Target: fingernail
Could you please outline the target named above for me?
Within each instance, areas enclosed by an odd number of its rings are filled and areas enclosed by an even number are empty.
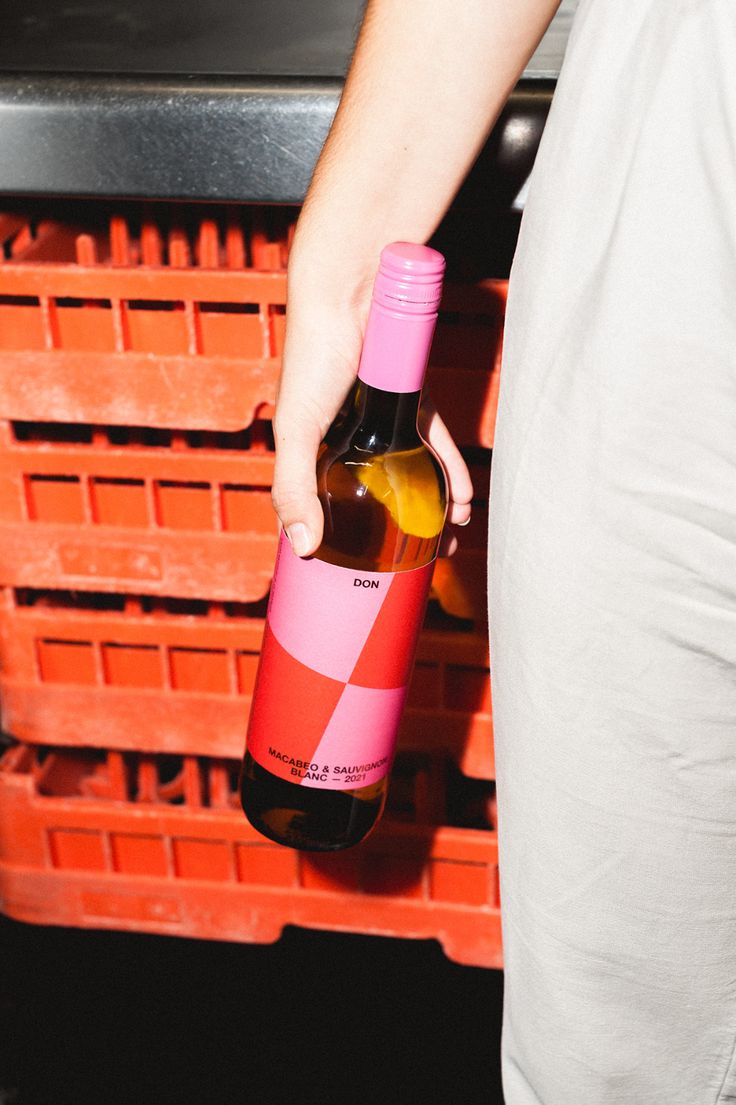
[[[457,525],[463,527],[468,525],[472,519],[472,515],[470,515],[466,520],[462,522],[458,522]]]
[[[310,532],[307,526],[301,522],[297,522],[287,527],[286,533],[295,554],[299,556],[305,555],[309,550],[311,543],[311,537]]]

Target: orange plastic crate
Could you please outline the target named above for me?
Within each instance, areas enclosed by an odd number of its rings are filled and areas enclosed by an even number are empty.
[[[276,523],[269,501],[273,454],[269,435],[285,327],[286,262],[295,211],[255,208],[198,216],[195,208],[181,207],[179,224],[163,229],[164,218],[128,221],[120,215],[85,229],[47,220],[35,225],[17,216],[0,216],[0,369],[0,580],[5,584],[196,597],[252,602],[267,594],[275,555]],[[458,442],[472,450],[491,446],[494,432],[506,282],[483,281],[470,285],[447,284],[430,367],[431,389]],[[485,548],[466,531],[454,562],[438,566],[434,592],[449,613],[482,622],[485,609]]]
[[[0,619],[0,696],[4,729],[25,742],[147,751],[240,757],[243,751],[248,712],[263,628],[263,608],[199,601],[159,600],[142,597],[4,589]],[[400,739],[400,748],[448,754],[464,774],[481,779],[493,779],[494,769],[487,638],[483,631],[460,628],[432,608],[423,632]]]
[[[503,280],[483,280],[473,284],[454,284],[450,279],[446,284],[431,353],[427,377],[429,392],[455,440],[460,447],[492,449],[494,440],[502,356],[503,328],[508,287],[508,282]]]
[[[271,506],[270,491],[273,468],[273,447],[270,422],[259,420],[238,434],[126,427],[0,422],[0,580],[9,584],[97,590],[127,591],[255,602],[267,594],[277,546],[277,521]]]
[[[194,208],[182,206],[169,229],[149,216],[137,223],[113,214],[107,229],[74,227],[50,220],[37,224],[0,214],[0,300],[0,417],[17,420],[237,431],[272,412],[285,327],[286,264],[295,210],[247,208],[201,218]],[[506,281],[486,280],[470,285],[447,284],[433,350],[429,383],[440,408],[460,445],[491,447],[494,432]]]
[[[496,833],[487,817],[493,816],[492,796],[450,797],[442,764],[425,758],[405,762],[393,789],[393,808],[368,840],[352,850],[334,855],[297,853],[268,842],[253,830],[236,808],[234,765],[218,760],[127,756],[113,752],[94,754],[15,746],[0,760],[0,895],[5,913],[21,921],[95,928],[108,928],[247,942],[275,942],[286,923],[326,930],[439,940],[449,958],[471,966],[500,967],[502,962]]]
[[[173,595],[250,602],[261,600],[269,589],[276,552],[277,524],[269,496],[273,470],[273,446],[270,422],[259,420],[238,434],[126,427],[0,422],[0,579],[8,584]],[[471,464],[476,497],[470,526],[456,530],[460,550],[450,559],[437,562],[433,590],[449,615],[481,622],[485,618],[487,505],[490,458],[489,452]]]
[[[250,209],[234,214],[176,225],[166,231],[151,217],[134,226],[121,216],[112,216],[108,229],[75,227],[48,220],[36,225],[0,218],[0,242],[8,259],[0,267],[0,415],[13,419],[61,422],[122,424],[233,431],[249,425],[255,417],[269,417],[274,399],[285,325],[285,266],[294,213],[269,214],[270,232],[266,230],[263,210]]]

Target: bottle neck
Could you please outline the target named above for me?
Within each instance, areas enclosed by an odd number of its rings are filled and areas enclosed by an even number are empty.
[[[358,373],[360,380],[374,388],[391,393],[419,393],[422,387],[437,317],[436,312],[413,315],[399,309],[390,309],[374,299],[371,304],[366,325]]]
[[[352,446],[372,452],[398,451],[416,448],[421,444],[417,424],[421,391],[409,392],[388,392],[359,380],[354,394]]]

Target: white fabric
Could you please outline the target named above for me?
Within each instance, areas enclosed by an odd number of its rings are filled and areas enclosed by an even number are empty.
[[[490,616],[506,979],[502,1056],[506,1105],[713,1105],[736,1100],[736,214],[736,0],[581,0],[532,180],[512,275],[491,494]]]

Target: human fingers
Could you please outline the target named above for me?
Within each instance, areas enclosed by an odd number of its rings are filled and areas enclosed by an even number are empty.
[[[324,524],[323,510],[317,494],[316,463],[320,442],[339,410],[355,378],[360,350],[360,335],[355,323],[330,315],[317,320],[312,312],[306,322],[296,309],[287,328],[279,391],[274,418],[274,431],[276,451],[272,493],[274,508],[295,552],[300,556],[311,555],[321,543]]]
[[[274,427],[276,453],[272,491],[273,506],[295,553],[299,556],[307,556],[315,551],[322,539],[324,521],[322,508],[317,494],[316,479],[316,461],[319,444],[322,436],[319,425],[301,410],[291,411],[287,408],[283,412],[278,423]]]
[[[455,525],[467,525],[470,520],[473,494],[473,485],[467,465],[444,422],[430,398],[426,397],[421,403],[419,425],[421,434],[438,455],[447,473],[449,498],[447,521]]]

